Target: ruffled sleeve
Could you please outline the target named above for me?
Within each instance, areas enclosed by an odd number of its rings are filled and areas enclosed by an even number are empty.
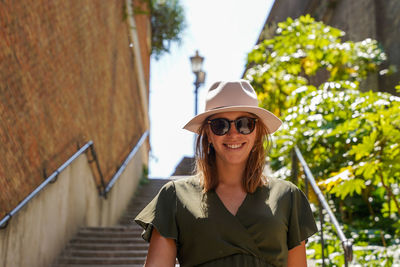
[[[174,184],[172,181],[164,185],[156,197],[139,213],[135,219],[135,222],[141,226],[144,230],[142,234],[143,239],[149,242],[152,234],[153,226],[157,229],[161,236],[177,240],[178,236],[178,229],[176,221],[176,193]]]
[[[303,241],[312,235],[318,230],[312,213],[310,205],[306,197],[302,191],[293,185],[291,192],[291,209],[287,237],[287,244],[289,250],[299,245]]]

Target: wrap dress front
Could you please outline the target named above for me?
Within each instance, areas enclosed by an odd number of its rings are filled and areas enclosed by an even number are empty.
[[[169,182],[161,189],[159,193],[138,215],[135,220],[144,230],[142,236],[149,243],[153,227],[155,227],[163,237],[175,239],[177,247],[177,257],[182,267],[191,266],[217,267],[222,266],[247,266],[255,267],[286,266],[288,251],[298,245],[317,231],[315,223],[310,206],[304,194],[293,184],[285,180],[270,179],[267,184],[259,188],[253,193],[248,193],[235,215],[230,214],[214,190],[204,193],[198,177],[193,176]]]

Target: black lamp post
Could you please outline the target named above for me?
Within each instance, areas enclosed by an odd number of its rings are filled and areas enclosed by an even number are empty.
[[[196,78],[195,83],[194,81],[195,89],[195,115],[199,114],[198,113],[198,90],[201,85],[204,84],[205,78],[205,73],[202,69],[202,65],[204,60],[204,57],[200,56],[197,50],[194,56],[190,57],[191,64],[193,73],[195,74]]]

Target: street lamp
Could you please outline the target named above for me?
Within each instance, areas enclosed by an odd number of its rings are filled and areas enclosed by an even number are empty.
[[[198,50],[196,50],[195,55],[191,57],[190,58],[192,70],[196,77],[196,79],[194,83],[195,87],[195,115],[199,114],[198,113],[198,90],[201,85],[204,84],[205,78],[205,73],[202,69],[203,61],[204,61],[204,57],[200,56],[198,52]]]

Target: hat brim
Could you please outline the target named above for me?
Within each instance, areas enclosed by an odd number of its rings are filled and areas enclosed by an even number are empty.
[[[183,128],[189,131],[199,134],[199,130],[205,119],[215,114],[226,112],[232,112],[236,111],[247,112],[251,113],[257,116],[264,124],[268,130],[269,133],[271,134],[278,130],[282,123],[282,121],[272,113],[265,109],[259,107],[251,106],[231,106],[229,107],[224,107],[211,110],[207,111],[196,116],[189,121]]]

